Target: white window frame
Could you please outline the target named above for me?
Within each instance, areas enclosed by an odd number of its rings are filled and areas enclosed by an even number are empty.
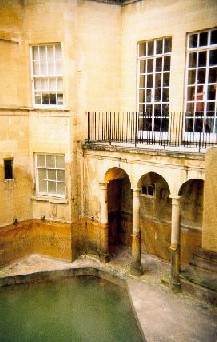
[[[202,133],[204,135],[209,134],[210,142],[214,139],[217,132],[217,76],[216,78],[216,82],[209,82],[209,75],[210,71],[215,69],[217,72],[217,60],[215,64],[210,64],[210,55],[212,51],[217,50],[217,43],[211,45],[211,35],[213,31],[217,31],[217,28],[209,29],[188,33],[187,40],[186,77],[185,88],[185,117],[184,124],[185,138],[190,138],[192,134],[194,134],[194,138],[199,139]],[[196,66],[190,66],[190,55],[194,53],[196,60]],[[199,59],[203,52],[205,53],[206,59],[205,65],[200,65]],[[214,100],[209,99],[209,87],[215,88],[214,93]],[[207,44],[203,45],[200,41],[203,34],[207,36]],[[204,82],[200,80],[199,72],[204,75]],[[195,39],[194,46],[190,46],[190,39]],[[194,81],[192,84],[190,77],[190,71],[193,75]],[[192,90],[193,97],[189,100],[189,95]],[[211,111],[207,109],[213,105],[213,110]],[[193,125],[187,125],[191,121]]]
[[[32,90],[33,107],[38,108],[62,108],[64,104],[63,77],[63,65],[62,48],[61,43],[50,43],[46,44],[42,44],[32,45],[30,50],[31,64]]]
[[[165,120],[167,130],[162,127],[161,134],[167,133],[169,128],[169,88],[171,68],[172,42],[172,37],[162,37],[160,38],[138,42],[138,62],[137,95],[137,110],[139,113],[139,119],[144,121],[143,113],[148,113],[148,114],[145,120],[149,121],[143,131],[143,136],[147,134],[147,132],[154,132],[158,133],[160,130],[155,128],[155,120],[161,122],[158,120]],[[148,71],[148,64],[151,59],[153,62],[153,72]],[[170,41],[171,47],[170,51],[167,52],[165,47],[166,45],[166,41]],[[148,88],[148,78],[153,74],[152,86]],[[140,47],[144,44],[146,52],[142,55],[140,52]],[[149,54],[148,50],[150,42],[153,46],[153,53]],[[157,51],[159,42],[163,43],[161,52]],[[163,91],[168,92],[168,100],[165,101]],[[169,58],[169,69],[166,69],[166,58]],[[155,84],[158,76],[160,80],[160,87]],[[168,83],[167,85],[163,84],[163,81],[166,76],[168,77],[167,81]],[[162,61],[160,69],[158,69],[157,60]],[[156,99],[157,91],[160,91],[160,99]],[[141,77],[144,77],[144,85],[140,84]],[[145,71],[140,69],[143,62],[145,66]],[[158,115],[155,113],[157,106],[160,108]],[[147,100],[148,92],[150,92],[150,96]],[[142,130],[142,126],[141,128],[139,124],[139,130]],[[151,111],[147,110],[151,107]]]
[[[35,168],[36,190],[36,195],[39,196],[54,197],[61,198],[65,198],[66,189],[65,181],[65,157],[63,154],[43,153],[35,153],[34,156],[35,164]],[[44,172],[44,176],[41,180],[42,181],[44,182],[44,186],[46,189],[41,190],[40,178],[39,174],[40,170],[43,174]],[[61,165],[61,167],[57,165],[57,159],[58,157],[63,158],[63,163],[64,165]],[[53,158],[54,162],[52,166],[48,166],[48,159],[49,157]],[[51,184],[55,186],[56,191],[54,192],[49,191],[49,188]],[[62,192],[58,192],[58,184],[64,187],[64,191]],[[63,179],[58,178],[58,172],[62,174],[62,176],[64,171],[64,177],[62,177]],[[38,161],[41,156],[44,160],[44,164],[42,164]],[[49,176],[49,174],[53,174],[53,178]],[[55,178],[54,176],[55,173]]]

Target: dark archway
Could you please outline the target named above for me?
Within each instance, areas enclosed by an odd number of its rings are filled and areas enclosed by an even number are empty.
[[[192,258],[195,251],[201,246],[202,234],[203,208],[203,201],[204,181],[200,179],[191,179],[184,183],[181,187],[179,191],[179,195],[181,196],[181,225],[182,229],[181,236],[181,257],[182,263],[187,264]]]
[[[168,184],[162,176],[154,172],[150,172],[142,176],[138,184],[138,187],[141,188],[140,203],[140,222],[142,242],[142,251],[151,254],[155,255],[161,258],[170,261],[170,252],[169,250],[171,238],[171,216],[172,212],[171,199],[169,198],[170,192]]]
[[[120,249],[124,247],[131,247],[132,241],[132,193],[130,181],[128,176],[124,170],[119,168],[113,168],[107,171],[106,176],[108,196],[108,212],[109,246],[109,253],[111,257],[117,254]]]

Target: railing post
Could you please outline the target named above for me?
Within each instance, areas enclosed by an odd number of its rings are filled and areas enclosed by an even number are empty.
[[[90,141],[90,112],[87,112],[88,116],[88,144]]]
[[[136,110],[135,115],[135,147],[137,147],[137,142],[138,128],[138,113]]]
[[[111,112],[109,112],[109,133],[108,131],[109,135],[108,139],[109,137],[109,143],[111,146],[111,122],[112,124],[111,116]]]

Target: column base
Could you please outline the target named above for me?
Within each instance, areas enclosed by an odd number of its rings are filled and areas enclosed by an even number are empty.
[[[100,254],[99,256],[100,262],[104,263],[108,263],[110,259],[109,256],[109,254]]]
[[[172,292],[176,293],[180,293],[181,291],[181,284],[180,279],[173,279],[170,275],[169,277],[169,287]]]
[[[143,269],[141,263],[137,263],[139,262],[135,263],[135,262],[131,264],[130,273],[131,275],[140,276],[143,274]]]

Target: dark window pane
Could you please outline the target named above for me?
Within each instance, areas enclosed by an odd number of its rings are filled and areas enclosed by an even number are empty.
[[[215,100],[216,98],[216,85],[210,85],[208,86],[207,99],[210,100]]]
[[[163,73],[163,85],[165,86],[169,86],[169,79],[170,75],[167,71],[166,73]]]
[[[190,48],[194,48],[197,47],[197,41],[198,35],[196,34],[192,34],[191,36],[190,34],[189,41],[189,46]]]
[[[217,30],[213,30],[211,33],[211,39],[210,44],[217,44]]]
[[[196,70],[189,70],[188,77],[188,84],[195,84],[196,74]]]
[[[187,107],[186,110],[188,113],[189,114],[193,114],[194,112],[194,103],[187,103]]]
[[[41,104],[41,96],[37,95],[35,97],[35,104]]]
[[[56,104],[56,94],[50,94],[50,104]]]
[[[162,101],[165,102],[169,102],[169,88],[163,88],[163,96]]]
[[[139,43],[139,56],[146,56],[146,42],[142,42],[144,43]]]
[[[145,73],[146,71],[146,60],[141,60],[140,63],[140,73]]]
[[[212,65],[217,65],[217,50],[211,50],[209,53],[209,63],[210,67]]]
[[[163,104],[162,107],[162,115],[165,116],[169,116],[169,105],[167,104]]]
[[[213,112],[215,108],[215,102],[213,101],[211,102],[207,102],[207,107],[206,111],[207,115],[213,115],[214,113]]]
[[[47,94],[43,94],[42,97],[42,104],[49,104],[49,95]]]
[[[4,167],[5,179],[13,179],[13,160],[11,159],[7,159],[9,160],[4,160]]]
[[[153,74],[149,74],[148,76],[147,74],[147,86],[148,88],[152,88],[153,86]]]
[[[199,46],[204,46],[208,45],[208,32],[201,32],[199,36]]]
[[[153,106],[149,104],[149,105],[146,106],[146,111],[150,117],[151,114],[152,116]]]
[[[155,104],[154,107],[154,116],[157,117],[161,116],[161,105],[159,104]]]
[[[147,62],[147,72],[149,73],[153,72],[153,59],[148,59]]]
[[[203,100],[203,85],[198,85],[197,88],[197,96],[199,100]]]
[[[148,44],[148,56],[152,56],[153,54],[154,42],[153,41],[149,41]]]
[[[193,132],[193,118],[186,118],[185,121],[185,131],[188,132]]]
[[[217,81],[217,68],[210,68],[209,71],[209,83],[216,83]]]
[[[144,130],[147,131],[152,131],[152,118],[148,118],[146,117],[144,121]]]
[[[214,132],[217,133],[217,118],[215,121],[215,128]]]
[[[165,52],[165,53],[173,51],[172,50],[172,38],[166,38],[165,41],[165,50],[164,48]]]
[[[203,114],[204,108],[204,102],[197,102],[196,105],[196,111],[197,115],[201,115],[202,112]]]
[[[161,101],[161,89],[160,88],[156,88],[155,90],[155,94],[154,98],[155,102],[157,102]]]
[[[154,129],[152,130],[157,131],[161,131],[161,120],[162,122],[161,118],[155,118],[154,121]]]
[[[152,89],[146,89],[146,102],[151,102],[152,100]]]
[[[156,73],[155,76],[155,88],[160,87],[161,87],[161,73]]]
[[[202,84],[204,84],[205,83],[206,69],[201,69],[203,68],[199,69],[198,68],[197,75],[197,83]]]
[[[195,68],[197,64],[197,53],[195,52],[191,53],[189,55],[189,68]]]
[[[168,132],[169,126],[169,118],[162,118],[161,121],[161,131],[164,132]]]
[[[164,59],[164,71],[170,71],[170,56],[165,56]]]
[[[139,112],[144,112],[145,110],[145,104],[139,104]]]
[[[194,127],[194,131],[197,132],[202,132],[203,130],[203,118],[197,118],[199,117],[195,118]]]
[[[207,133],[211,133],[213,132],[214,124],[214,118],[206,118],[205,123],[205,132]]]
[[[206,66],[206,58],[207,52],[205,51],[201,52],[199,52],[198,57],[198,67],[201,67]]]
[[[145,76],[140,76],[140,83],[139,87],[141,88],[145,88]]]
[[[156,53],[158,54],[162,54],[163,50],[162,52],[163,42],[162,40],[157,40],[157,46]]]
[[[157,58],[156,61],[156,71],[162,71],[162,58]]]
[[[194,100],[195,88],[195,86],[191,87],[188,87],[187,90],[187,100],[189,101]]]
[[[145,102],[145,91],[144,90],[140,90],[139,93],[139,102]]]
[[[197,83],[202,84],[206,83],[205,82],[205,68],[200,68],[202,69],[198,69],[197,82]]]

